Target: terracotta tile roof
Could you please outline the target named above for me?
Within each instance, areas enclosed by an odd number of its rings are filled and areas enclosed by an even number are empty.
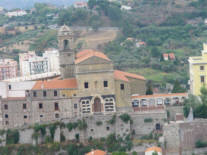
[[[142,45],[146,45],[146,42],[138,42],[138,44]]]
[[[151,147],[145,150],[147,151],[144,152],[156,151],[160,153],[162,152],[161,148],[159,147],[154,146],[152,147]]]
[[[164,58],[168,58],[168,53],[164,53],[163,56]]]
[[[43,85],[43,89],[63,89],[71,88],[75,88],[79,87],[77,85],[77,79],[65,79],[65,80],[49,81],[37,81],[35,85],[33,86],[32,90],[42,89],[41,86],[42,88],[42,83]]]
[[[171,59],[175,59],[175,57],[174,53],[169,53],[170,60]]]
[[[56,81],[61,79],[61,76],[59,76],[54,78],[50,81]]]
[[[110,59],[103,53],[91,50],[87,50],[89,49],[82,51],[77,54],[76,56],[77,60],[76,58],[75,63],[77,64],[94,56],[104,59],[110,61]]]
[[[147,98],[160,97],[165,97],[176,96],[174,97],[179,96],[187,96],[187,93],[174,93],[172,94],[163,94],[149,95],[145,95],[137,96],[133,96],[131,97],[132,99],[137,98]]]
[[[93,152],[94,153],[90,152],[84,155],[106,155],[106,152],[101,150],[96,149],[98,150],[93,150]]]
[[[135,78],[143,80],[144,80],[146,79],[142,76],[130,73],[116,70],[114,72],[114,78],[117,79],[129,82],[129,79],[127,77]]]

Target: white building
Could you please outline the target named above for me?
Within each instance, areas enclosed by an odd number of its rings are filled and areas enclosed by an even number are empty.
[[[43,57],[37,56],[34,51],[30,51],[27,53],[20,53],[19,55],[19,59],[21,76],[28,76],[45,73],[51,72],[55,72],[58,74],[60,73],[59,64],[59,54],[58,50],[52,49],[48,49],[43,53]]]
[[[10,17],[14,16],[18,17],[16,16],[22,16],[27,14],[27,12],[23,10],[16,10],[18,11],[9,12],[6,14]]]
[[[30,59],[22,61],[22,76],[26,76],[38,74],[45,73],[50,71],[48,59],[43,57],[35,56],[37,57],[28,58]]]
[[[3,11],[3,7],[0,7],[0,11]]]
[[[50,72],[55,72],[59,73],[60,71],[60,67],[59,54],[58,50],[54,49],[47,49],[47,51],[46,49],[44,54],[43,52],[43,57],[48,59],[49,60],[49,64]]]
[[[78,2],[75,2],[74,5],[75,8],[87,8],[87,3],[85,2],[80,2],[82,1]]]
[[[128,11],[132,10],[131,6],[122,5],[121,8],[121,10],[128,10]]]

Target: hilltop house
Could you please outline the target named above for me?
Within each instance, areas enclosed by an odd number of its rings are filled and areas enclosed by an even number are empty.
[[[163,53],[164,60],[166,61],[171,60],[171,61],[175,61],[175,57],[174,53]]]

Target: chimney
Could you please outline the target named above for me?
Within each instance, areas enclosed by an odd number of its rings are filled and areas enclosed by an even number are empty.
[[[44,86],[42,82],[41,87],[41,89],[44,89]]]
[[[92,148],[91,153],[93,155],[94,154],[94,150]]]

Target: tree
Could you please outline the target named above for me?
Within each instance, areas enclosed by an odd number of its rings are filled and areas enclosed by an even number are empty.
[[[88,0],[88,4],[87,2],[89,8],[92,9],[93,9],[94,6],[98,4],[97,3],[96,0]]]
[[[164,61],[164,58],[162,52],[160,55],[160,62]]]
[[[203,104],[207,104],[207,90],[205,82],[202,87],[200,89],[201,94],[200,97],[202,101]]]
[[[151,50],[151,53],[152,57],[159,57],[160,53],[157,47],[153,47]]]
[[[154,155],[158,155],[157,151],[155,151],[151,154]]]
[[[184,93],[186,90],[181,87],[179,82],[178,81],[177,79],[174,83],[174,86],[172,90],[172,93]]]
[[[146,92],[146,95],[153,95],[153,92],[151,86],[152,85],[148,85],[148,88]]]

